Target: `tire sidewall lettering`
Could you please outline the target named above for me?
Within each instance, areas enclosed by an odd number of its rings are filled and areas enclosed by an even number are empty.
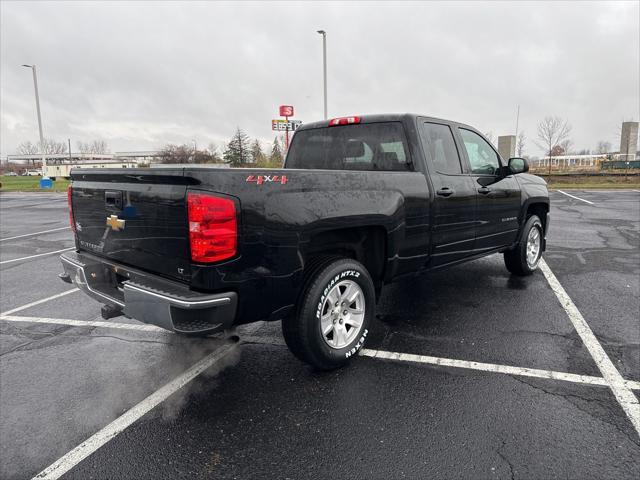
[[[365,340],[368,333],[368,329],[365,329],[362,333],[361,337],[359,338],[357,343],[350,350],[345,353],[345,358],[349,358],[354,355],[363,347],[364,343]]]

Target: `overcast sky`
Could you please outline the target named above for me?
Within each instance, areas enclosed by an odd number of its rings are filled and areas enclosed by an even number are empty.
[[[1,126],[0,155],[13,154],[19,142],[38,139],[32,77],[23,62],[37,65],[45,137],[66,141],[106,140],[112,151],[156,149],[165,144],[197,141],[198,146],[225,142],[237,126],[265,141],[272,141],[271,123],[280,104],[294,104],[297,118],[304,122],[322,119],[322,47],[318,28],[328,31],[328,90],[329,116],[410,111],[469,123],[484,132],[514,134],[517,104],[521,105],[520,126],[528,138],[525,154],[540,154],[534,143],[537,123],[547,114],[569,119],[575,149],[593,148],[599,140],[609,140],[617,150],[621,121],[640,117],[640,15],[639,2],[596,2],[380,3],[177,3],[19,2],[1,1],[0,61]]]

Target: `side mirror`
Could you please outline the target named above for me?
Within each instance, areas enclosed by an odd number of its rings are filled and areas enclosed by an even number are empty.
[[[508,162],[508,167],[512,174],[516,174],[528,172],[529,166],[527,160],[523,158],[516,157],[514,158],[510,158]]]

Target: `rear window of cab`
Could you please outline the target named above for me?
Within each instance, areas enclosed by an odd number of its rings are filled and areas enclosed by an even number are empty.
[[[299,131],[295,133],[286,161],[286,168],[305,169],[353,170],[374,171],[410,171],[410,157],[405,133],[401,122],[381,122],[375,123],[333,126]]]

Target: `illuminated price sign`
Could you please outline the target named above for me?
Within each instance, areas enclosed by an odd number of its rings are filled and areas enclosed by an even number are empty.
[[[288,120],[272,119],[272,130],[277,131],[294,131],[298,129],[302,122],[298,120],[292,120],[286,121]]]

